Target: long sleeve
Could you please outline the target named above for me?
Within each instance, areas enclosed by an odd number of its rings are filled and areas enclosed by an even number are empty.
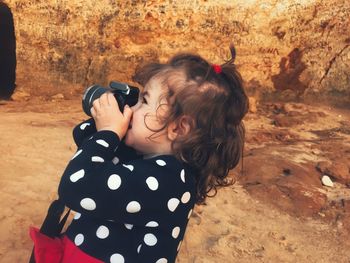
[[[94,133],[91,138],[83,140],[78,150],[69,163],[63,174],[59,187],[59,195],[66,205],[76,211],[93,217],[141,225],[158,220],[153,217],[162,218],[175,218],[176,212],[185,211],[194,204],[194,183],[190,176],[186,177],[186,172],[182,164],[169,154],[148,159],[137,159],[124,162],[114,162],[115,152],[120,145],[120,138],[112,131],[100,131]]]
[[[73,138],[75,143],[77,147],[81,146],[84,140],[88,140],[93,134],[97,132],[95,122],[93,118],[84,121],[75,126],[73,130]],[[115,151],[114,156],[113,162],[125,161],[135,159],[141,158],[142,156],[138,154],[137,153],[134,149],[126,145],[125,144],[123,140],[121,140],[117,150]]]
[[[78,124],[73,130],[73,138],[78,148],[82,143],[85,138],[86,139],[91,136],[96,132],[96,126],[93,118],[88,119]]]

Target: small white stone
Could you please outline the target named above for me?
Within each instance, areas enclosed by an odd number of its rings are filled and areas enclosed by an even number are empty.
[[[325,175],[324,175],[321,180],[322,180],[323,185],[331,187],[335,186],[334,185],[332,181],[329,176]]]
[[[63,94],[59,93],[50,97],[53,99],[64,99],[65,98]]]

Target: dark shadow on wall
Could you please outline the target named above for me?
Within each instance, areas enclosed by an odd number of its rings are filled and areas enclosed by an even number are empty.
[[[304,92],[307,86],[299,80],[300,75],[306,68],[306,64],[302,60],[303,53],[300,49],[296,48],[289,53],[287,57],[283,57],[280,62],[280,70],[279,74],[272,76],[272,81],[276,90],[281,91],[289,89],[295,92],[300,95]]]
[[[10,99],[13,93],[16,86],[15,84],[16,74],[16,43],[14,27],[13,16],[11,11],[9,7],[4,3],[0,0],[0,99]]]

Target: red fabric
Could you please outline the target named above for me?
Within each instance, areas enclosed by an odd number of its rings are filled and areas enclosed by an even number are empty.
[[[34,254],[36,263],[103,263],[103,262],[88,255],[83,252],[70,240],[65,236],[61,238],[51,238],[41,233],[38,229],[34,227],[30,227],[30,235],[34,243]]]

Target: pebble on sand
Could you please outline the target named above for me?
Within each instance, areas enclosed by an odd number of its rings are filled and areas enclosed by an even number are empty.
[[[325,175],[324,175],[321,180],[322,180],[323,185],[331,187],[335,186],[334,185],[332,181],[329,176]]]

